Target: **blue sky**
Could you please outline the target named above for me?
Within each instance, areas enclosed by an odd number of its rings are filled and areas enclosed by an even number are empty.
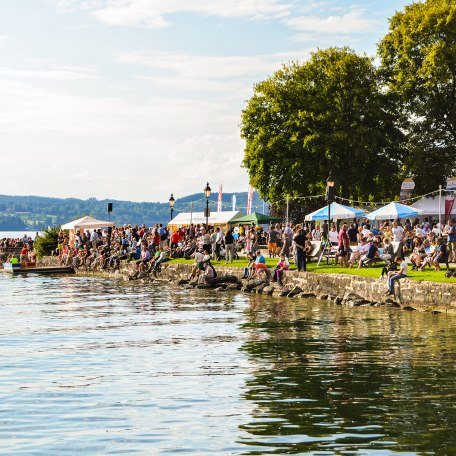
[[[306,60],[313,49],[348,45],[358,52],[374,55],[377,42],[387,31],[389,17],[410,2],[395,0],[336,1],[224,0],[2,0],[0,8],[0,128],[2,162],[19,166],[1,179],[0,193],[67,197],[128,199],[140,201],[166,201],[172,191],[176,197],[202,191],[207,179],[215,190],[223,179],[224,191],[246,191],[248,186],[247,174],[240,166],[244,150],[239,131],[241,110],[252,93],[253,84],[272,74],[281,64],[291,60]]]

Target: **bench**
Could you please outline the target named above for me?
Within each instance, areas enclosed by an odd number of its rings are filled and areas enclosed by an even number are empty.
[[[320,256],[322,252],[322,241],[311,241],[312,246],[312,250],[307,254],[307,260],[310,261],[314,258],[318,259]]]

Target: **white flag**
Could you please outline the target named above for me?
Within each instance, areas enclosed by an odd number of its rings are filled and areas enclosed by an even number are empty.
[[[217,212],[222,212],[222,194],[223,196],[222,189],[223,181],[220,183],[218,197]]]
[[[248,192],[247,208],[247,212],[246,210],[247,215],[251,213],[252,208],[253,192],[253,188],[250,184]]]
[[[236,209],[236,196],[234,193],[232,196],[232,210],[235,211]]]

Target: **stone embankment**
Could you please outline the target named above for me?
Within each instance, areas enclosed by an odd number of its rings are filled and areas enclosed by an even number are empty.
[[[381,280],[346,274],[323,274],[288,271],[284,274],[283,285],[252,280],[248,281],[239,279],[242,273],[241,268],[227,267],[217,267],[218,277],[222,276],[227,278],[225,282],[215,284],[211,287],[218,291],[233,290],[241,290],[248,293],[259,293],[275,297],[299,299],[314,298],[330,300],[338,305],[357,306],[379,306],[398,307],[408,310],[421,310],[446,313],[456,315],[456,283],[420,282],[404,279],[400,280],[394,296],[390,297],[385,296],[386,286],[386,279]],[[77,273],[83,275],[91,274],[127,280],[137,279],[166,281],[190,288],[208,288],[208,286],[198,286],[188,283],[188,279],[191,273],[192,265],[187,264],[165,263],[156,277],[151,275],[145,276],[133,277],[134,264],[126,264],[118,271],[88,271],[83,268],[78,269]],[[44,259],[46,265],[52,264],[55,259]]]

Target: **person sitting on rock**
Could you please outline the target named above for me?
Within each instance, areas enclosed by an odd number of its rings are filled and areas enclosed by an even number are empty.
[[[264,269],[267,269],[266,261],[260,250],[257,250],[256,252],[255,265],[255,269],[257,273],[257,275],[259,278]]]
[[[247,258],[249,262],[247,266],[244,268],[244,272],[242,277],[240,278],[243,279],[248,279],[252,278],[255,273],[255,258],[251,252],[247,253]]]
[[[281,286],[282,284],[283,271],[290,269],[289,268],[289,263],[287,257],[282,253],[281,252],[279,261],[275,269],[274,268],[273,278],[273,282],[278,282]]]
[[[161,270],[161,264],[170,261],[170,252],[168,247],[165,247],[161,252],[158,258],[155,260],[154,265],[152,271],[155,274]]]
[[[198,279],[198,284],[205,284],[203,285],[211,284],[212,279],[216,278],[217,274],[214,267],[212,265],[210,261],[210,254],[209,256],[208,254],[204,256],[203,262],[204,270],[200,275]]]
[[[394,282],[402,278],[403,278],[407,277],[408,271],[408,266],[405,260],[400,257],[396,257],[396,262],[401,265],[399,271],[392,271],[388,272],[388,290],[385,295],[390,295],[394,294]]]
[[[199,275],[201,271],[204,271],[204,264],[203,264],[205,256],[208,255],[208,251],[203,251],[203,249],[199,249],[192,255],[195,261],[195,263],[192,269],[192,270],[191,274],[189,278],[190,283],[193,279]]]

